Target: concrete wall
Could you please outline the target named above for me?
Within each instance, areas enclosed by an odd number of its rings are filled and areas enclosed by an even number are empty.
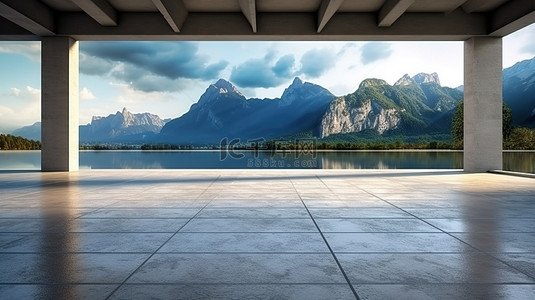
[[[42,171],[76,171],[79,167],[79,78],[79,51],[78,42],[68,37],[47,37],[42,39],[42,98],[41,102],[42,138],[42,152],[41,157]]]
[[[492,37],[473,37],[466,41],[464,47],[464,168],[465,172],[484,172],[490,170],[502,169],[502,38]]]

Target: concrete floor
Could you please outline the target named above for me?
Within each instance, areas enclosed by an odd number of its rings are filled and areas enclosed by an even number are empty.
[[[46,298],[54,299],[263,299],[535,299],[535,180],[495,174],[464,174],[458,171],[416,170],[268,170],[232,170],[210,171],[193,170],[119,171],[84,171],[69,173],[0,172],[0,299]]]

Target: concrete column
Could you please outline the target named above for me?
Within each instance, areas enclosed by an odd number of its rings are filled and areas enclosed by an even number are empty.
[[[464,172],[484,172],[490,170],[502,169],[502,39],[498,37],[474,37],[464,42]]]
[[[78,42],[69,37],[43,37],[42,42],[42,81],[41,85],[42,91],[41,110],[42,132],[42,138],[41,167],[42,171],[76,171],[79,167],[79,62],[79,51]]]

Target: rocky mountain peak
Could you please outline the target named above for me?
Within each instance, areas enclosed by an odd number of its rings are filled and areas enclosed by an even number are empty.
[[[304,83],[301,78],[297,77],[295,77],[291,85],[290,86],[290,87],[294,86],[292,87],[298,87],[303,85]]]
[[[126,109],[126,107],[124,107],[122,111],[123,121],[123,127],[127,127],[135,124],[135,116]]]
[[[239,90],[231,83],[228,81],[223,79],[219,79],[215,84],[213,84],[215,87],[219,89],[219,93],[223,94],[226,93],[233,93],[243,96]]]
[[[225,94],[236,96],[236,97],[245,99],[242,93],[231,83],[223,79],[219,79],[216,83],[210,85],[203,94],[200,98],[198,102],[191,107],[201,105],[205,103],[210,103],[220,95]]]
[[[412,77],[412,80],[418,84],[429,83],[435,83],[441,86],[440,81],[438,74],[436,72],[430,73],[432,74],[425,73],[421,72],[423,73],[419,73]]]
[[[284,91],[279,102],[279,107],[283,107],[295,104],[306,105],[311,103],[318,99],[322,99],[320,102],[326,99],[330,99],[335,98],[330,92],[323,88],[317,85],[307,82],[302,81],[299,77],[295,77],[291,85],[287,88]]]
[[[504,78],[507,77],[517,77],[522,80],[526,79],[532,76],[535,72],[535,56],[534,58],[518,62],[512,66],[503,70],[503,74]]]
[[[372,79],[367,79],[363,80],[359,86],[359,90],[360,88],[371,87],[377,87],[387,85],[389,84],[384,80],[380,79],[370,78]]]
[[[98,116],[93,116],[90,124],[81,127],[80,136],[80,140],[85,141],[102,141],[119,137],[123,137],[150,132],[155,134],[159,132],[166,122],[163,121],[159,116],[145,112],[146,113],[131,113],[125,106],[122,111],[118,111],[114,114],[111,114],[106,117]]]
[[[404,74],[394,85],[397,86],[405,86],[413,84],[415,84],[415,82],[408,74]]]

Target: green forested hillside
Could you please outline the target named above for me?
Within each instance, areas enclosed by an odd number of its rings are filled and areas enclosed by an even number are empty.
[[[39,141],[29,140],[18,136],[14,136],[9,134],[0,134],[0,150],[41,150],[41,144]]]

